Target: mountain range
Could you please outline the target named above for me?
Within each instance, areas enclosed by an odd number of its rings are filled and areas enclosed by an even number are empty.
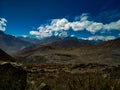
[[[8,53],[13,53],[23,49],[23,48],[33,45],[32,43],[25,41],[22,40],[17,38],[14,36],[7,34],[3,33],[5,32],[0,31],[0,48]]]
[[[0,48],[6,52],[10,54],[15,53],[22,50],[22,49],[33,46],[37,44],[41,44],[51,42],[59,41],[74,40],[85,43],[94,44],[101,42],[103,41],[98,41],[90,40],[92,41],[87,40],[79,39],[75,37],[61,37],[53,36],[41,39],[26,37],[16,37],[12,35],[7,34],[1,31],[0,32]]]
[[[26,48],[19,52],[13,55],[15,58],[25,63],[38,63],[36,64],[43,63],[61,63],[63,64],[68,63],[72,64],[77,63],[93,63],[110,64],[120,64],[120,38],[117,39],[108,41],[100,43],[100,44],[91,45],[91,44],[84,42],[79,42],[79,40],[66,40],[50,42],[41,44],[38,44],[34,46],[27,48]]]
[[[10,54],[15,58],[20,61],[26,63],[38,63],[36,64],[43,63],[96,63],[115,64],[120,64],[120,38],[113,40],[107,41],[103,41],[97,40],[99,41],[90,40],[92,41],[87,40],[79,39],[75,37],[56,37],[54,36],[41,39],[32,38],[26,37],[16,37],[5,33],[0,31],[0,49],[3,49],[1,50],[0,51],[1,55],[0,59],[2,60],[6,60],[5,58],[9,57],[10,59],[11,60],[13,60],[11,56],[7,55],[9,54]],[[9,53],[7,54],[5,52]],[[1,57],[4,56],[6,57]]]

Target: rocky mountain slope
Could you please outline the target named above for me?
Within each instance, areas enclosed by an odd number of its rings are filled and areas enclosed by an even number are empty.
[[[95,45],[91,45],[87,43],[79,42],[75,40],[70,40],[55,42],[47,43],[40,45],[36,45],[32,47],[24,49],[23,51],[19,52],[15,55],[12,55],[16,58],[26,63],[97,63],[114,64],[119,64],[120,62],[120,39],[115,39],[117,40],[113,40],[105,42]]]
[[[40,40],[36,38],[24,37],[16,37],[19,39],[33,44],[37,44],[40,43]]]
[[[0,48],[8,53],[13,53],[23,49],[23,48],[33,45],[32,43],[25,41],[22,40],[17,38],[14,36],[3,33],[5,32],[0,31]]]
[[[0,48],[0,90],[25,90],[26,85],[27,81],[26,83],[27,76],[27,72],[22,68],[22,66],[19,65],[19,63],[18,65],[15,59],[10,56],[2,50]]]
[[[28,37],[16,37],[5,33],[1,31],[0,32],[0,48],[4,50],[5,51],[10,54],[13,53],[20,51],[25,48],[38,44],[48,43],[52,42],[65,41],[69,41],[67,40],[71,41],[69,40],[77,41],[85,43],[94,44],[101,42],[103,41],[91,41],[87,40],[79,39],[75,37],[61,37],[53,36],[41,39],[32,38]]]
[[[0,48],[0,62],[15,62],[15,59],[14,58],[10,56],[2,50]]]

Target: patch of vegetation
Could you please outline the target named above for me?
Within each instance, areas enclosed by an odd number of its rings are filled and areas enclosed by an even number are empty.
[[[112,78],[112,74],[114,70],[115,73],[120,67],[118,66],[111,66],[95,64],[79,64],[75,65],[67,64],[69,65],[57,64],[45,64],[41,65],[27,65],[28,76],[28,80],[27,90],[120,90],[120,78]],[[105,71],[109,69],[107,68],[111,69],[109,72]],[[43,88],[47,88],[48,89],[43,89]]]

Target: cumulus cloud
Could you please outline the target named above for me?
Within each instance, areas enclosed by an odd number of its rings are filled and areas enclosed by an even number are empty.
[[[82,38],[80,39],[89,40],[100,40],[105,41],[112,40],[116,38],[115,36],[93,36],[86,38]]]
[[[31,33],[29,34],[34,35],[38,37],[45,37],[54,36],[52,35],[57,36],[67,36],[68,34],[68,32],[71,28],[74,31],[81,31],[86,30],[92,34],[94,34],[98,32],[101,32],[113,30],[119,30],[120,32],[120,20],[116,21],[117,22],[113,22],[106,24],[101,23],[103,22],[97,22],[89,20],[87,19],[89,18],[88,14],[82,14],[80,17],[80,19],[76,21],[71,22],[66,19],[67,18],[57,19],[53,19],[50,24],[44,25],[40,25],[42,26],[38,27],[38,30],[33,30],[29,32]]]
[[[89,14],[87,13],[83,13],[80,17],[81,22],[82,21],[84,21],[88,20],[89,16]]]
[[[34,35],[41,38],[45,37],[49,37],[54,35],[55,36],[64,36],[64,37],[68,36],[66,30],[69,30],[70,26],[70,24],[67,19],[63,18],[64,19],[53,19],[51,23],[49,24],[51,25],[47,25],[38,27],[38,31],[33,31],[35,30],[30,31],[30,34],[33,35]]]
[[[115,30],[113,29],[118,30],[120,30],[120,20],[119,20],[115,22],[112,22],[109,24],[104,25],[104,29],[111,30]]]
[[[70,24],[67,19],[63,18],[64,19],[56,19],[52,20],[51,25],[51,29],[54,29],[55,31],[64,30],[68,30],[70,28]],[[49,28],[49,27],[48,26],[48,28]]]
[[[75,21],[77,22],[72,22],[70,25],[71,28],[75,31],[81,31],[87,29],[85,28],[89,26],[91,22],[87,21],[83,21],[79,22],[81,21]]]
[[[103,29],[104,25],[102,23],[92,22],[91,23],[86,29],[87,30],[92,33],[94,33],[98,32],[98,31]]]
[[[37,31],[30,31],[30,34],[33,35],[34,35],[38,38],[40,38],[52,36],[52,35],[51,31],[48,31],[41,28],[42,29],[38,28],[41,30]]]
[[[6,24],[7,20],[4,18],[0,18],[0,31],[5,31],[6,30],[5,26],[6,28]]]

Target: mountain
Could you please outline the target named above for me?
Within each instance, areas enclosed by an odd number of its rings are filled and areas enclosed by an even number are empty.
[[[120,47],[120,38],[116,38],[118,39],[108,41],[106,42],[101,43],[95,46],[98,46],[96,47],[107,48],[112,48],[119,49]]]
[[[93,45],[88,44],[90,43],[83,42],[79,42],[79,40],[68,40],[58,41],[41,44],[36,45],[32,47],[28,48],[25,49],[20,52],[19,51],[16,55],[12,55],[16,58],[21,61],[25,63],[38,63],[36,64],[43,63],[65,63],[63,64],[72,63],[91,63],[108,64],[120,64],[120,39],[116,39],[116,40],[107,41],[99,44]]]
[[[22,40],[17,38],[14,36],[7,34],[3,33],[5,32],[0,31],[0,48],[10,54],[11,53],[13,53],[23,49],[23,48],[33,45],[32,43],[25,41]]]
[[[32,51],[32,52],[36,51],[34,52],[38,51],[42,51],[53,50],[71,50],[75,48],[87,47],[92,46],[88,43],[84,42],[80,42],[77,40],[64,40],[60,41],[56,41],[44,43],[40,44],[42,43],[26,48],[19,52],[28,52],[28,53]]]
[[[26,84],[27,80],[26,82],[27,78],[27,72],[20,63],[19,63],[13,58],[6,53],[2,50],[0,48],[0,90],[25,90],[25,89],[27,82]]]
[[[103,42],[105,41],[99,40],[89,40],[79,39],[80,42],[85,42],[93,45],[98,44]]]
[[[15,59],[10,56],[2,50],[0,48],[0,63],[1,61],[4,62],[15,62]]]
[[[71,40],[78,40],[79,42],[83,42],[88,43],[94,45],[94,44],[98,44],[103,42],[105,41],[99,40],[91,40],[79,39],[75,37],[67,36],[69,37],[64,37],[54,36],[50,36],[52,37],[48,37],[41,39],[40,38],[40,43],[51,42],[58,41]]]
[[[62,58],[66,57],[64,58],[68,57],[69,59],[69,55],[64,55],[64,52],[63,54],[59,54],[57,55],[56,53],[60,51],[62,52],[61,53],[63,52],[62,51],[68,51],[72,52],[70,51],[80,48],[92,46],[88,43],[84,42],[79,42],[79,40],[68,40],[70,39],[66,40],[68,39],[60,41],[49,42],[41,44],[34,45],[34,46],[26,48],[14,55],[13,56],[18,59],[24,60],[24,62],[45,62],[47,59],[54,59],[52,60],[59,58],[59,60],[62,56]],[[70,56],[71,58],[71,55]],[[40,58],[40,61],[39,60]]]
[[[48,43],[52,42],[56,42],[57,43],[59,41],[66,41],[67,39],[67,41],[70,40],[77,41],[85,43],[93,44],[93,41],[84,40],[80,39],[75,38],[77,37],[62,37],[54,36],[48,37],[41,39],[32,38],[28,37],[17,37],[7,34],[3,33],[5,32],[0,31],[0,42],[1,40],[0,44],[0,48],[4,50],[5,51],[10,54],[13,53],[17,52],[27,47],[34,46],[32,45],[39,44]],[[63,43],[61,42],[63,44],[64,46],[64,42]],[[95,45],[95,42],[94,43]]]
[[[19,39],[33,44],[37,44],[40,43],[41,40],[40,40],[36,38],[24,37],[16,37]]]
[[[68,37],[70,36],[66,37],[54,36],[50,36],[52,37],[48,37],[41,39],[40,38],[40,43],[44,43],[57,41],[70,40],[79,40],[75,37]]]

